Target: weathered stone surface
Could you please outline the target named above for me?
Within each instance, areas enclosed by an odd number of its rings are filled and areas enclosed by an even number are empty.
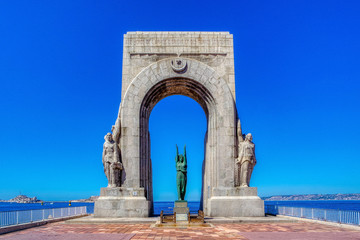
[[[188,203],[189,202],[181,200],[183,201],[175,201],[173,211],[175,215],[176,213],[176,221],[188,221],[188,216],[189,210]]]
[[[100,195],[100,196],[113,197],[136,197],[143,196],[145,195],[144,188],[128,188],[118,187],[110,188],[106,187],[108,188],[101,188]]]
[[[264,216],[264,203],[259,197],[255,196],[214,196],[209,200],[211,206],[209,215],[213,217],[240,217],[238,216],[245,217],[260,217]]]
[[[94,215],[96,217],[145,217],[149,216],[151,207],[151,202],[147,201],[144,195],[144,189],[132,189],[117,187],[113,188],[102,188],[101,193],[99,199],[95,202]]]
[[[173,209],[174,213],[179,214],[177,213],[181,214],[185,214],[189,213],[189,208],[187,207],[176,207]]]
[[[235,104],[235,88],[233,42],[233,36],[226,32],[129,32],[124,37],[122,92],[122,96],[117,120],[112,130],[121,153],[121,161],[123,166],[120,189],[116,190],[102,190],[101,195],[95,207],[95,215],[104,216],[111,213],[111,209],[117,212],[115,216],[143,216],[150,208],[152,201],[152,175],[150,151],[149,117],[154,106],[162,99],[168,96],[178,94],[190,97],[201,105],[206,115],[208,122],[205,144],[206,149],[203,172],[203,197],[202,202],[205,215],[214,216],[250,216],[248,212],[254,211],[254,215],[259,216],[262,208],[263,215],[263,202],[256,196],[252,190],[242,190],[237,188],[236,160],[240,141],[238,133],[242,131]],[[140,189],[137,196],[130,195],[133,189]],[[219,210],[226,207],[226,211]],[[241,206],[251,207],[245,209]],[[131,207],[141,207],[137,209]]]
[[[115,198],[100,197],[95,203],[95,208],[94,213],[95,217],[148,217],[150,213],[150,202],[146,201],[145,197],[120,198],[113,197]]]
[[[264,201],[259,198],[257,194],[257,187],[237,187],[235,188],[217,188],[213,190],[213,197],[210,198],[211,210],[210,216],[217,217],[240,217],[257,217],[264,216]]]
[[[180,214],[176,214],[176,222],[187,222],[188,220],[188,214],[186,213],[178,213]]]
[[[213,191],[213,195],[216,196],[258,196],[257,193],[257,188],[255,187],[237,187],[233,188],[233,187],[231,188],[214,188]]]
[[[176,213],[176,217],[179,214],[185,214],[189,213],[189,211],[188,202],[186,201],[175,201],[174,205],[173,212]]]
[[[187,207],[188,206],[188,202],[186,201],[175,201],[174,205],[175,209],[177,207]]]

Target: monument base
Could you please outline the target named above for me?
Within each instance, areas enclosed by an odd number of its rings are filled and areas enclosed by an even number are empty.
[[[94,214],[95,217],[148,217],[150,212],[151,206],[151,202],[146,200],[145,196],[145,192],[143,188],[131,188],[116,187],[112,188],[101,188],[100,196],[98,200],[95,201]]]
[[[174,202],[174,207],[173,211],[175,215],[176,212],[176,221],[188,221],[188,215],[189,211],[188,202],[184,200],[178,200]]]
[[[264,208],[264,201],[260,199],[257,195],[257,187],[236,187],[238,188],[220,189],[214,189],[214,194],[218,193],[218,196],[214,196],[209,199],[209,216],[214,217],[265,217]]]

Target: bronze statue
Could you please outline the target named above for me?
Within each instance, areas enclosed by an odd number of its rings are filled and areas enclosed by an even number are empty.
[[[178,153],[178,147],[176,144],[176,158],[175,158],[177,174],[177,186],[178,200],[184,200],[186,192],[187,176],[187,165],[186,148],[186,144],[184,147],[184,155]]]
[[[107,133],[104,138],[105,142],[103,146],[103,151],[102,160],[105,174],[108,180],[108,187],[120,187],[121,183],[121,172],[123,168],[123,166],[120,160],[120,151],[117,144],[113,139],[113,137],[111,133]]]
[[[245,140],[239,143],[239,156],[236,163],[239,165],[239,172],[238,172],[240,180],[240,187],[249,187],[249,184],[252,172],[254,167],[256,163],[255,150],[255,145],[252,141],[252,137],[251,133],[250,133],[246,135]]]

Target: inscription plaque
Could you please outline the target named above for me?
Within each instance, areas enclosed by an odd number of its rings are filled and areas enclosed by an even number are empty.
[[[176,219],[177,223],[179,221],[188,221],[188,215],[186,214],[176,214]]]

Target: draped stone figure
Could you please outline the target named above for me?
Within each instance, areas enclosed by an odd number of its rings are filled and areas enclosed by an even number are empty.
[[[103,151],[102,160],[105,174],[108,180],[108,187],[120,187],[121,183],[121,172],[123,168],[123,166],[120,160],[120,152],[119,148],[117,144],[113,139],[113,135],[111,133],[107,133],[104,138],[105,142],[103,146]]]
[[[187,176],[187,165],[186,148],[186,144],[184,147],[184,155],[178,153],[178,147],[176,144],[176,158],[175,158],[177,174],[177,186],[178,200],[184,200],[186,192]]]
[[[238,164],[238,160],[240,155],[240,143],[244,141],[244,137],[242,133],[240,120],[238,118],[237,123],[237,157],[235,160],[234,177],[235,188],[240,186],[240,164]]]
[[[238,168],[238,176],[237,176],[240,181],[240,187],[249,187],[250,180],[252,173],[254,167],[256,163],[255,150],[255,145],[252,141],[252,136],[249,132],[246,136],[244,141],[239,142],[239,147],[238,158],[236,163]]]

